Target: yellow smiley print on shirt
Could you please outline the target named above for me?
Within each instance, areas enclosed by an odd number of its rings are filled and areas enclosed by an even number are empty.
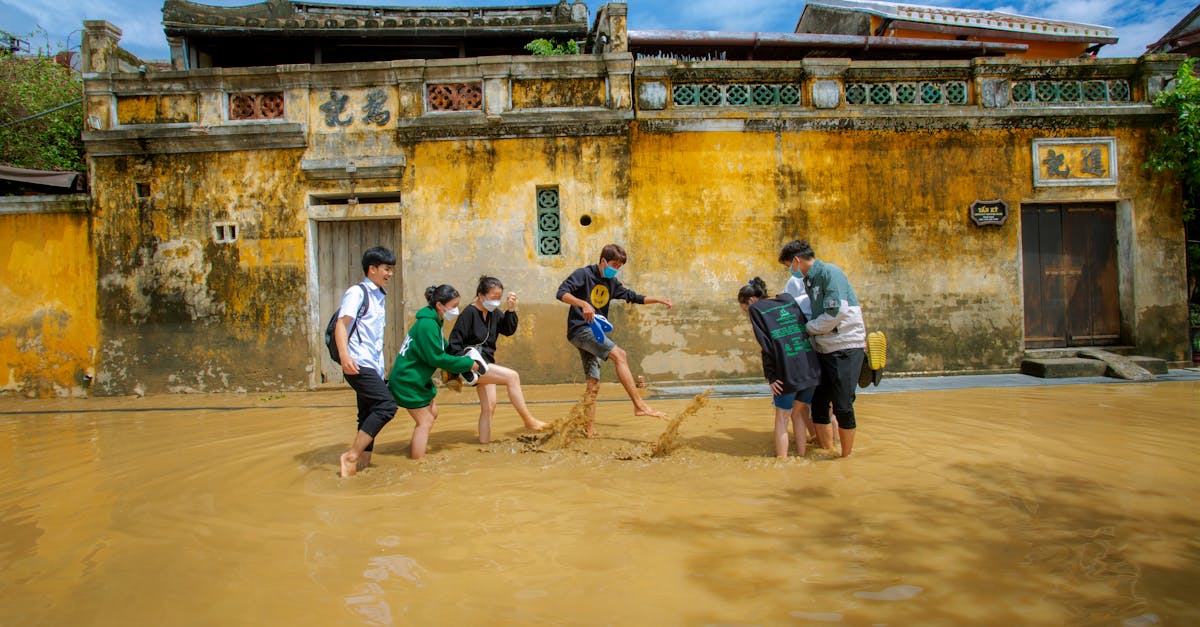
[[[590,299],[592,306],[597,309],[605,307],[609,303],[610,295],[608,288],[604,285],[596,284],[591,292]]]

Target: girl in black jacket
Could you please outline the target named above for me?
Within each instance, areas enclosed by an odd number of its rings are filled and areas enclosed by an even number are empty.
[[[788,421],[792,422],[798,454],[804,457],[806,450],[806,425],[811,422],[811,401],[820,377],[819,363],[806,331],[807,320],[794,298],[786,293],[768,299],[765,282],[756,276],[739,290],[738,301],[743,311],[748,312],[757,342],[761,348],[764,375],[771,388],[775,410],[775,452],[777,458],[787,458],[789,446]]]
[[[533,417],[525,404],[518,373],[514,370],[495,364],[496,341],[499,335],[512,336],[517,329],[518,323],[516,293],[508,292],[505,312],[499,310],[504,289],[500,279],[483,275],[478,282],[476,298],[463,311],[456,321],[449,337],[449,353],[460,356],[467,348],[476,347],[488,364],[487,374],[481,377],[476,387],[481,407],[478,425],[480,443],[490,442],[491,423],[497,402],[496,395],[496,381],[506,385],[510,401],[523,420],[527,429],[536,431],[544,429],[547,425]]]

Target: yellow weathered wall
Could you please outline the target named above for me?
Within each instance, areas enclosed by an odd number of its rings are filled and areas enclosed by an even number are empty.
[[[1118,237],[1138,236],[1133,256],[1121,261],[1133,277],[1139,320],[1165,307],[1175,316],[1183,276],[1163,268],[1180,269],[1178,196],[1171,193],[1168,178],[1151,175],[1139,167],[1148,137],[1144,130],[1115,130],[1123,166],[1119,188],[1032,188],[1030,143],[1034,137],[1100,135],[1093,128],[1055,131],[978,129],[911,131],[636,133],[632,142],[628,278],[644,292],[672,296],[678,306],[669,314],[658,308],[630,308],[623,326],[638,329],[629,345],[635,368],[652,378],[758,375],[758,352],[747,322],[734,301],[737,290],[752,276],[764,277],[771,291],[782,291],[789,274],[776,260],[781,244],[796,238],[810,239],[819,257],[845,270],[863,306],[867,327],[888,332],[893,370],[933,372],[1016,369],[1024,346],[1020,246],[1021,202],[1124,201],[1132,205],[1133,228]],[[1182,337],[1169,325],[1144,321],[1133,340],[1164,358],[1179,360]],[[968,218],[967,209],[973,201],[997,198],[1007,201],[1011,215],[1003,227],[976,227]]]
[[[558,107],[599,107],[605,105],[605,82],[603,78],[588,78],[586,79],[554,79],[516,80],[512,81],[512,103],[514,109]]]
[[[299,153],[296,149],[94,158],[94,204],[99,283],[100,361],[96,384],[102,393],[124,393],[139,386],[147,392],[282,389],[305,387],[309,360],[305,258],[306,219],[299,177]],[[212,222],[235,221],[240,229],[237,243],[214,244]],[[149,184],[150,197],[140,200],[134,195],[137,183]]]
[[[410,179],[406,181],[403,277],[408,319],[425,303],[422,294],[427,286],[437,283],[452,283],[466,299],[473,298],[478,278],[484,273],[497,276],[521,298],[519,330],[515,336],[499,340],[498,363],[518,365],[527,381],[542,382],[580,380],[577,351],[565,341],[567,306],[554,299],[557,287],[574,268],[594,262],[603,244],[627,240],[629,160],[627,140],[623,137],[578,137],[428,142],[411,146]],[[551,185],[559,186],[563,255],[552,257],[537,257],[535,240],[536,188]],[[591,226],[581,226],[580,217],[590,216]]]
[[[119,124],[154,124],[195,122],[197,118],[197,98],[195,94],[185,94],[181,95],[147,95],[117,97],[117,119]]]
[[[0,392],[33,396],[66,396],[86,393],[85,377],[91,374],[97,344],[96,305],[96,268],[90,240],[87,215],[78,213],[33,213],[0,216],[0,300],[5,304],[0,310]]]

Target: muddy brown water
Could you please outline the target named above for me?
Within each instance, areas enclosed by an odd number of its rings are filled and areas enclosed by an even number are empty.
[[[608,387],[597,408],[597,438],[549,452],[529,452],[519,439],[521,421],[506,403],[498,411],[492,445],[474,443],[474,396],[446,394],[424,463],[404,457],[412,422],[402,414],[380,434],[373,466],[351,480],[336,477],[337,457],[350,440],[353,423],[350,393],[181,396],[0,403],[0,625],[310,625],[471,624],[572,625],[610,624],[1081,625],[1200,624],[1200,384],[1192,382],[913,392],[861,396],[855,456],[842,461],[817,453],[783,462],[772,459],[770,400],[715,398],[679,427],[679,447],[665,458],[642,457],[667,423],[639,417]],[[544,421],[564,416],[580,392],[531,388],[534,413]],[[690,401],[660,400],[655,406],[675,414]]]

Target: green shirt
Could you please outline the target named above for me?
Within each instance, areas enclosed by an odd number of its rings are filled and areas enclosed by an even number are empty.
[[[475,362],[469,357],[451,355],[446,352],[442,329],[443,321],[430,305],[418,311],[414,322],[397,355],[389,376],[389,388],[398,405],[407,409],[417,409],[430,405],[437,392],[431,378],[437,368],[456,374],[470,371]]]

